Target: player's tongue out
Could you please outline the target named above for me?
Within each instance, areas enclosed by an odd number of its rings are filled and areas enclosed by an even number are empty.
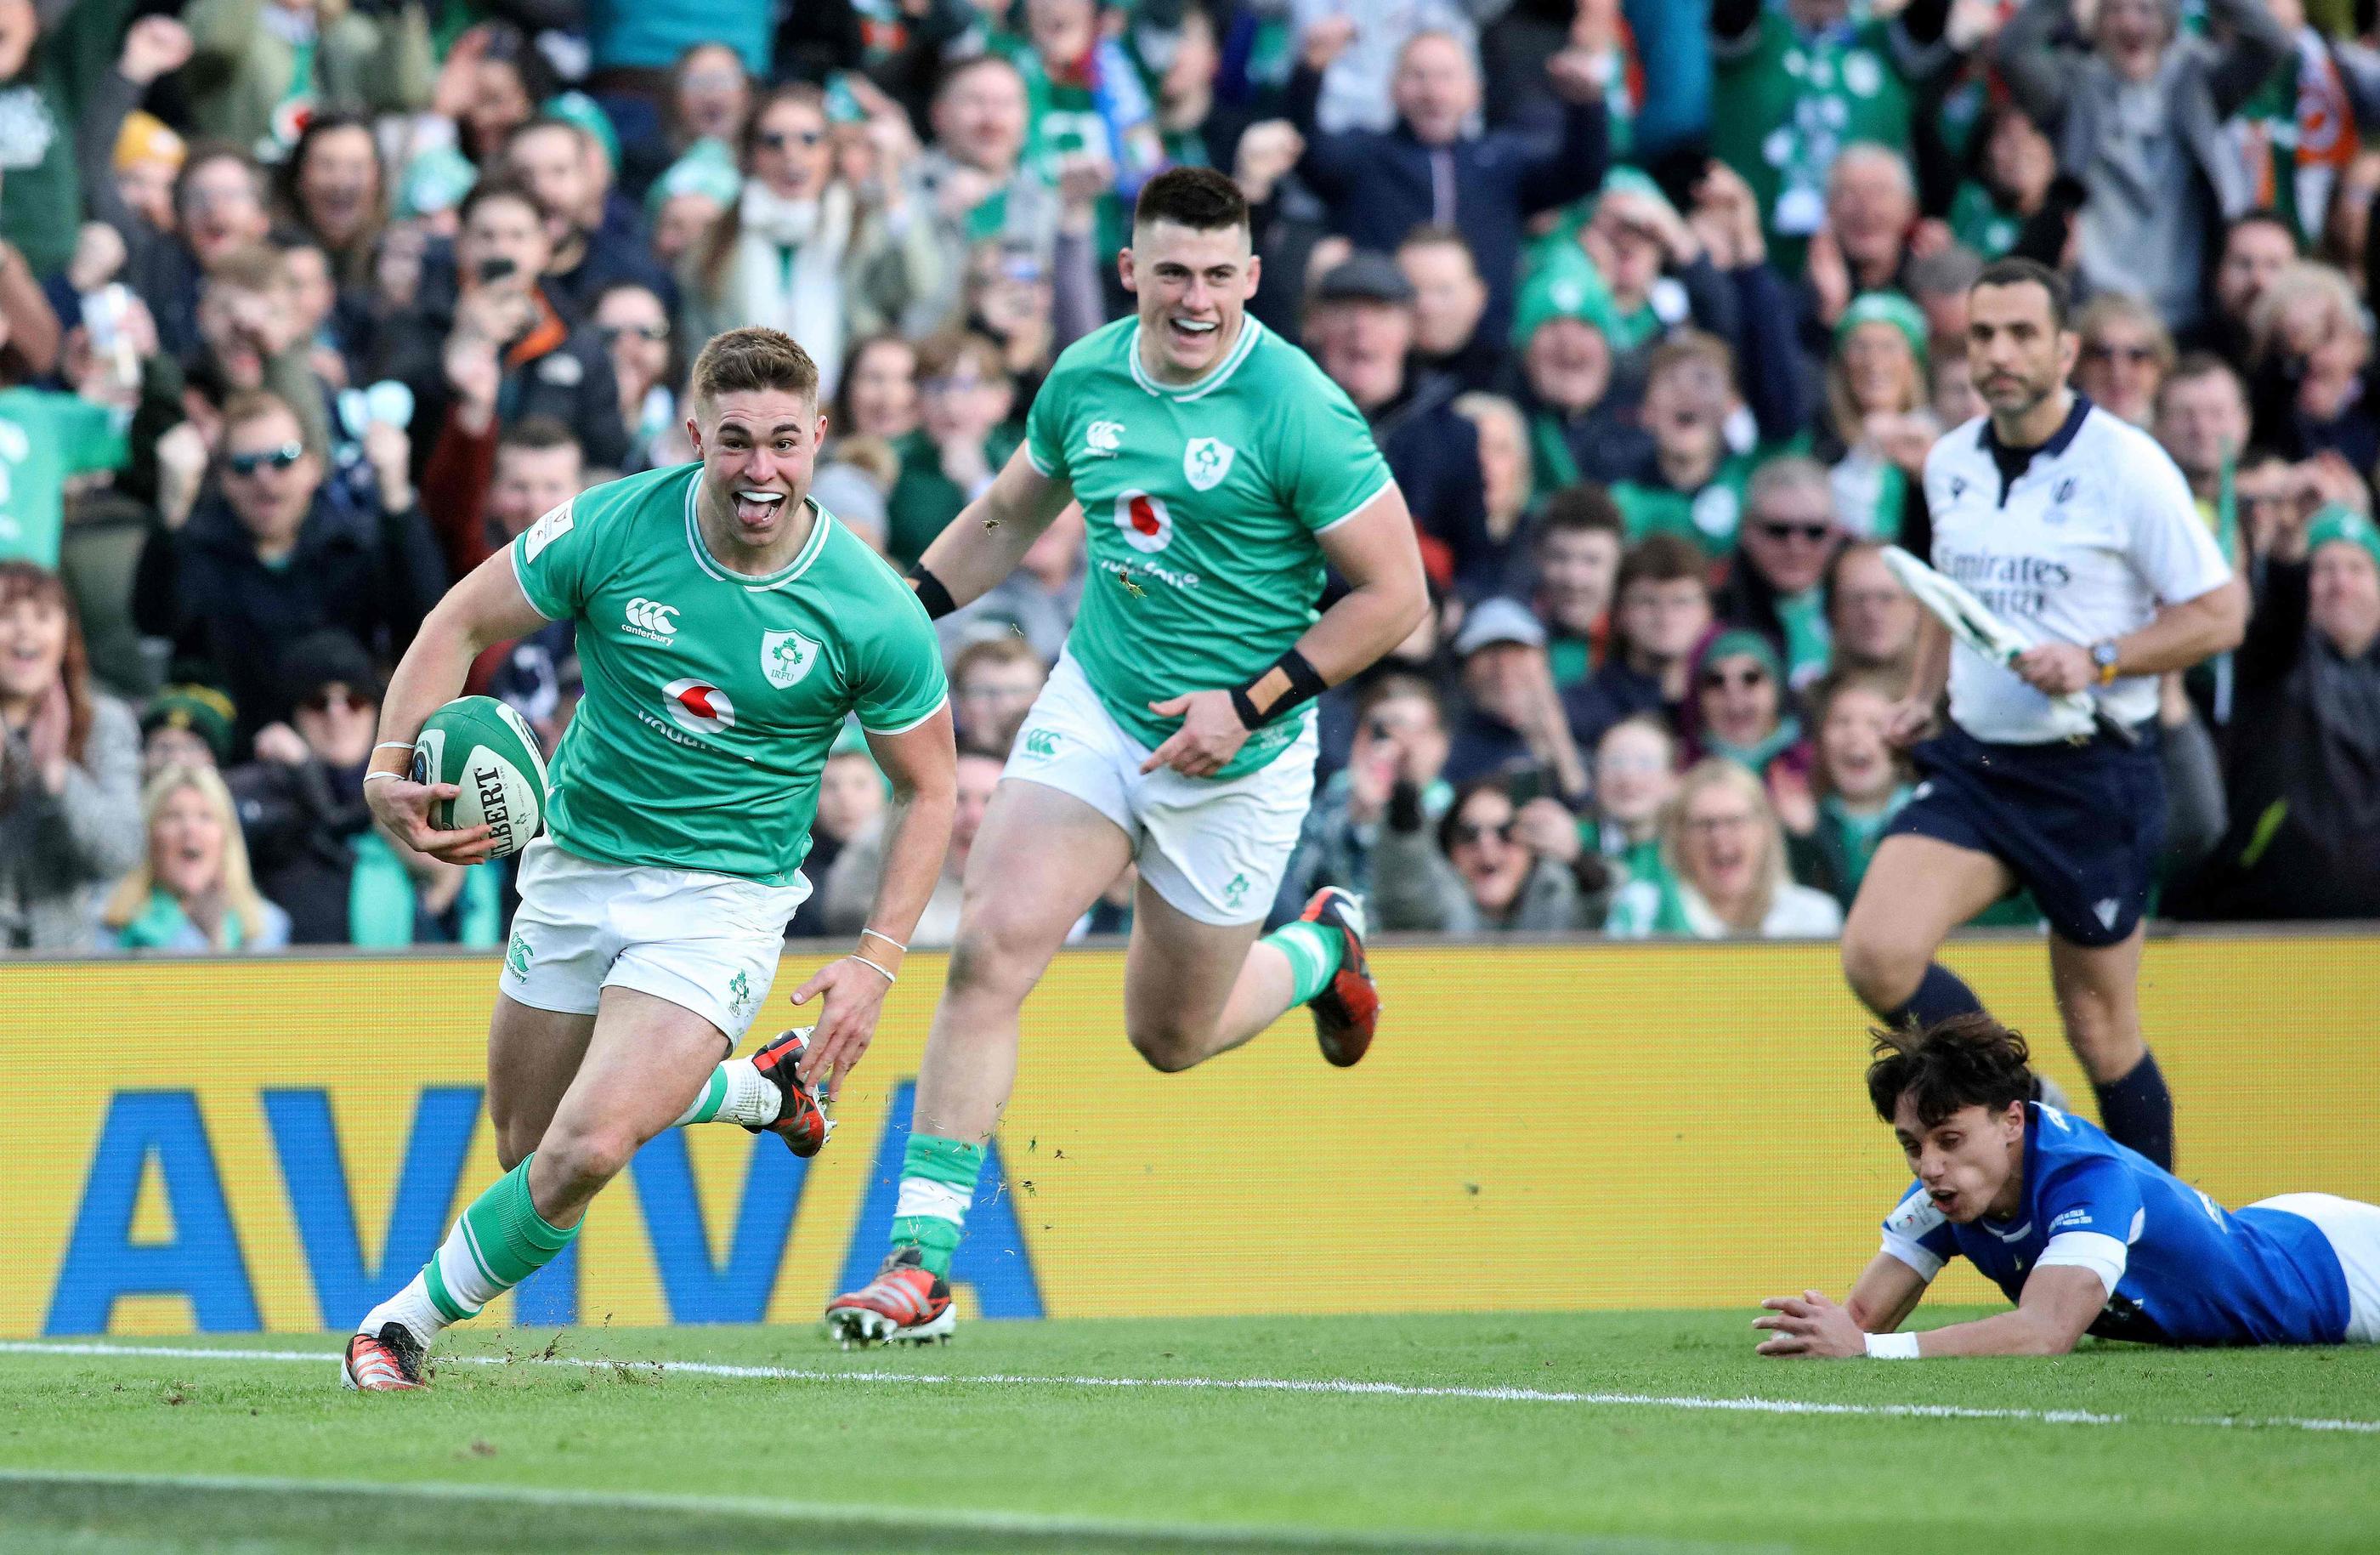
[[[734,492],[736,516],[739,523],[755,528],[764,527],[772,522],[782,510],[785,498],[783,492],[753,488],[736,488]]]

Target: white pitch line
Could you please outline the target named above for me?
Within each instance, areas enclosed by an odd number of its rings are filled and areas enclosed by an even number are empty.
[[[719,1363],[572,1357],[459,1355],[440,1357],[441,1364],[503,1366],[520,1364],[585,1368],[628,1368],[737,1379],[891,1384],[1023,1386],[1276,1392],[1644,1408],[1787,1415],[1974,1420],[2100,1427],[2156,1426],[2228,1428],[2280,1428],[2319,1432],[2380,1435],[2380,1419],[2240,1416],[2138,1417],[2104,1412],[1911,1403],[1856,1403],[1756,1397],[1729,1397],[1412,1384],[1339,1379],[1329,1379],[925,1373],[839,1370]],[[130,1345],[94,1342],[0,1341],[0,1354],[330,1364],[339,1356],[326,1352]]]

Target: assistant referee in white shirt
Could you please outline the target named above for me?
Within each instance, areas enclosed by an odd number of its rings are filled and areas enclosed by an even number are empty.
[[[2136,993],[2144,911],[2162,845],[2167,808],[2156,747],[2157,674],[2187,668],[2241,641],[2246,601],[2176,466],[2152,439],[2067,387],[2078,349],[2064,278],[2033,261],[2008,259],[1988,265],[1969,294],[1969,371],[1990,413],[1943,436],[1924,469],[1936,567],[1968,587],[1997,614],[2040,641],[2010,670],[1959,644],[1930,615],[1925,621],[1908,695],[1896,711],[1895,739],[1911,744],[1922,781],[1880,843],[1848,918],[1841,951],[1851,986],[1879,1016],[1925,1025],[1982,1006],[1970,988],[1932,958],[1949,931],[2022,885],[2048,918],[2052,984],[2069,1041],[2094,1083],[2106,1132],[2165,1167],[2172,1163],[2172,1099],[2141,1030]],[[2133,736],[2070,735],[2049,699],[2081,690]],[[1949,717],[1930,738],[1940,700],[1947,685]]]

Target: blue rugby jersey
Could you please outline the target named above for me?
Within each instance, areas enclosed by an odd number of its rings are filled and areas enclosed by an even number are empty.
[[[2228,1209],[2084,1121],[2042,1104],[2028,1104],[2022,1209],[2010,1221],[1949,1222],[1917,1183],[1883,1222],[1883,1250],[1931,1280],[1951,1257],[1963,1256],[2015,1302],[2029,1274],[2045,1262],[2087,1267],[2114,1281],[2106,1306],[2088,1330],[2101,1337],[2177,1345],[2340,1343],[2350,1318],[2350,1294],[2338,1257],[2320,1228],[2301,1216],[2273,1209]]]

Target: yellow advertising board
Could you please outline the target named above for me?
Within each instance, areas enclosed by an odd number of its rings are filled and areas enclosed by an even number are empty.
[[[1528,944],[1389,947],[1376,961],[1390,1014],[1374,1055],[1352,1072],[1322,1064],[1300,1012],[1247,1048],[1183,1075],[1148,1071],[1122,1036],[1120,951],[1063,954],[1026,1007],[1023,1070],[953,1274],[965,1313],[1017,1317],[1740,1306],[1813,1283],[1840,1291],[1865,1259],[1906,1174],[1861,1090],[1864,1021],[1843,989],[1831,946]],[[408,1276],[496,1168],[480,1092],[492,957],[0,964],[0,1336],[340,1329]],[[493,1314],[539,1322],[807,1322],[880,1257],[938,958],[915,955],[868,1062],[846,1089],[832,1146],[812,1163],[730,1125],[675,1131],[652,1143],[597,1205],[574,1254],[534,1278]],[[2380,938],[2284,936],[2166,940],[2149,947],[2142,993],[2149,1031],[2179,1100],[2181,1174],[2228,1204],[2300,1189],[2379,1199]],[[2041,1038],[2045,1066],[2087,1111],[2088,1091],[2058,1038],[2039,942],[1964,942],[1948,956],[2005,1018]],[[1946,1297],[1989,1294],[1964,1274],[1946,1277]],[[777,982],[788,990],[815,963],[789,955]]]

